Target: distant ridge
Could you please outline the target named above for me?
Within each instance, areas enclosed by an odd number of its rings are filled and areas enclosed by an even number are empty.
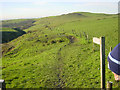
[[[53,17],[67,15],[74,15],[72,14],[76,15],[80,15],[84,16],[84,14],[91,14],[102,15],[100,14],[109,15],[119,15],[117,14],[112,14],[100,13],[87,12],[72,12],[70,13],[57,15],[53,16],[55,15],[51,16],[47,16],[39,17],[35,17],[29,18],[31,17],[25,18],[27,17],[23,18],[18,18],[6,19],[1,19],[0,21],[11,20],[24,19],[36,19],[49,17]]]

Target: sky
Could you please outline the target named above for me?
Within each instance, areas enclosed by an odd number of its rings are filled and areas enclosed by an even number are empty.
[[[38,18],[50,16],[54,16],[58,15],[65,14],[73,12],[86,12],[101,13],[114,14],[118,13],[118,4],[119,0],[0,0],[0,20],[14,19],[23,18]]]

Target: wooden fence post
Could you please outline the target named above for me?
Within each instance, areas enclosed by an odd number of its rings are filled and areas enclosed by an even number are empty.
[[[89,43],[88,34],[87,36],[87,40]]]
[[[86,33],[84,32],[83,33],[86,40],[87,38]]]
[[[104,89],[105,89],[105,37],[100,37],[100,59],[101,73],[101,88]]]
[[[105,37],[102,37],[98,38],[94,37],[93,40],[93,42],[100,45],[100,66],[101,80],[101,89],[105,89]]]
[[[109,82],[108,80],[107,85],[107,90],[112,90],[112,82]]]
[[[110,53],[112,51],[112,47],[110,47]]]
[[[5,84],[5,80],[0,80],[0,90],[5,90],[6,86]]]
[[[80,38],[82,38],[81,33],[80,34]]]

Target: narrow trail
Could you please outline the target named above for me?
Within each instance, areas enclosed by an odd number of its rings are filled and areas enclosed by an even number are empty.
[[[65,81],[63,80],[64,76],[63,74],[62,76],[62,70],[64,65],[63,64],[63,59],[61,53],[62,50],[69,45],[73,43],[74,43],[75,38],[72,36],[67,36],[68,40],[69,38],[69,43],[65,45],[58,50],[57,56],[58,60],[57,58],[58,62],[58,68],[57,68],[59,72],[57,75],[58,79],[58,83],[59,83],[57,86],[57,88],[64,88],[65,86]]]
[[[59,83],[57,86],[57,88],[61,88],[65,86],[64,84],[66,83],[62,80],[62,71],[63,67],[62,69],[63,65],[63,60],[61,55],[61,51],[62,49],[61,47],[58,51],[57,55],[58,57],[58,68],[57,68],[59,73],[57,75],[58,79],[58,83]]]

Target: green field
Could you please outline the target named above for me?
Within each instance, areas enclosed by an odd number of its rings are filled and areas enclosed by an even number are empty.
[[[7,43],[2,43],[2,51],[3,55],[2,60],[2,78],[5,79],[7,88],[63,88],[100,88],[100,56],[99,45],[94,45],[94,51],[93,46],[92,37],[98,37],[105,36],[106,68],[106,83],[108,80],[113,82],[113,88],[117,88],[119,87],[117,82],[115,82],[114,77],[111,71],[107,67],[108,62],[107,61],[107,57],[111,46],[114,47],[118,44],[118,15],[112,14],[91,13],[85,12],[75,12],[73,13],[65,14],[58,16],[48,17],[35,19],[21,20],[11,20],[3,21],[3,28],[8,28],[12,31],[19,30],[26,32],[11,41]],[[9,36],[7,37],[1,36],[9,39]],[[86,37],[88,34],[88,40]]]

